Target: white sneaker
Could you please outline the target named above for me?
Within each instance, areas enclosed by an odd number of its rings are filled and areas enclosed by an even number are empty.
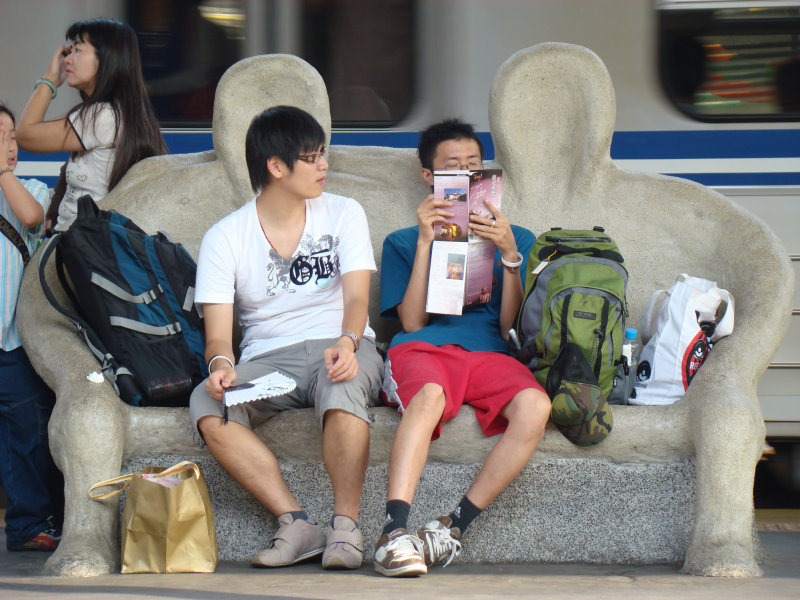
[[[417,535],[423,542],[423,554],[427,567],[443,562],[443,566],[449,565],[460,553],[462,548],[460,540],[461,532],[459,528],[452,526],[452,521],[450,517],[444,516],[430,521],[422,528],[417,531]]]
[[[422,553],[423,542],[403,528],[398,528],[388,534],[384,534],[377,540],[374,561],[374,567],[377,572],[390,577],[399,576],[416,576],[428,573]]]

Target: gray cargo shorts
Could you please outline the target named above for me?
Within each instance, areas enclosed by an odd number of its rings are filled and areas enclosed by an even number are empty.
[[[236,383],[243,383],[278,370],[298,382],[295,390],[282,396],[236,405],[228,408],[228,419],[253,429],[281,411],[313,407],[320,422],[328,409],[339,409],[370,422],[368,407],[378,404],[382,378],[383,360],[372,341],[363,338],[356,356],[359,366],[357,377],[349,381],[334,383],[327,378],[327,370],[324,364],[323,351],[336,343],[338,338],[309,340],[271,351],[235,366],[237,377]],[[192,393],[190,401],[190,414],[196,428],[199,419],[210,415],[223,417],[223,404],[210,397],[203,381]]]

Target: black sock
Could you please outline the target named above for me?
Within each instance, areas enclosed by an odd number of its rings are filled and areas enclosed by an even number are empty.
[[[386,519],[382,533],[387,534],[398,528],[403,528],[407,529],[408,516],[410,511],[410,504],[401,500],[389,500],[386,504]]]
[[[453,522],[452,527],[456,527],[460,530],[462,534],[471,523],[483,510],[475,506],[465,495],[460,502],[454,511],[449,515]]]
[[[293,520],[305,520],[310,522],[310,520],[307,514],[304,510],[300,510],[298,511],[290,511],[289,514],[291,514],[293,518]]]

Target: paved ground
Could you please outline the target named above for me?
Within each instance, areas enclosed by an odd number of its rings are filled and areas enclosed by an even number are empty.
[[[215,574],[137,575],[113,575],[84,579],[50,577],[41,575],[46,553],[6,553],[4,535],[0,528],[0,600],[66,600],[183,598],[201,600],[274,600],[286,598],[329,599],[349,598],[453,598],[470,599],[493,598],[529,598],[599,600],[653,599],[796,600],[800,597],[800,531],[764,532],[760,534],[767,554],[763,578],[746,580],[696,577],[681,574],[674,566],[614,566],[529,564],[523,565],[475,565],[455,564],[445,568],[432,569],[428,575],[417,579],[389,579],[374,573],[370,564],[355,572],[323,572],[317,563],[270,571],[253,569],[242,563],[221,562]]]

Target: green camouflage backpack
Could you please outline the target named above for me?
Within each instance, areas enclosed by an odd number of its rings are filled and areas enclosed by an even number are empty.
[[[524,297],[516,322],[516,331],[519,338],[517,357],[529,367],[542,386],[546,385],[548,374],[560,351],[569,341],[579,347],[596,379],[604,399],[609,395],[620,360],[625,325],[627,272],[617,245],[599,226],[590,231],[554,229],[538,237],[529,255]]]

